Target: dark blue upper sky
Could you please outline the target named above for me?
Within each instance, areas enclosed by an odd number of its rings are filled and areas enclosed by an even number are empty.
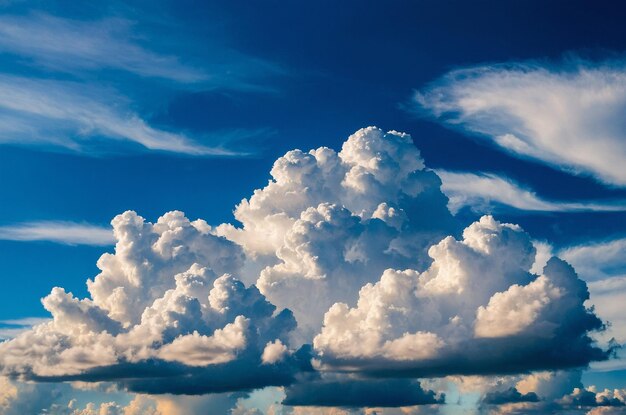
[[[61,102],[86,94],[99,105],[89,114],[102,114],[101,107],[111,108],[111,122],[139,118],[152,129],[184,135],[202,146],[226,148],[243,154],[225,157],[198,156],[142,145],[140,140],[109,139],[119,133],[78,120],[71,129],[38,113],[22,120],[36,131],[37,140],[4,138],[0,147],[0,226],[37,221],[67,221],[105,225],[117,214],[131,208],[150,220],[174,208],[213,224],[233,221],[231,211],[240,200],[267,182],[272,162],[290,148],[337,147],[354,131],[369,124],[410,133],[430,168],[497,173],[534,190],[540,197],[552,200],[612,200],[626,198],[626,190],[602,184],[589,176],[575,175],[532,160],[517,158],[460,130],[447,128],[411,110],[412,95],[451,70],[485,64],[536,60],[551,65],[573,55],[593,61],[622,56],[626,48],[626,7],[614,1],[596,1],[591,9],[583,1],[417,1],[216,2],[190,1],[140,1],[131,3],[54,1],[10,2],[3,7],[0,26],[11,28],[28,18],[33,33],[42,32],[41,42],[64,42],[66,38],[48,38],[46,33],[71,33],[103,40],[102,54],[118,64],[107,63],[100,57],[80,57],[80,43],[67,45],[77,54],[57,55],[53,50],[8,40],[0,42],[0,70],[3,92],[18,81],[21,90],[65,97]],[[42,241],[0,241],[0,319],[42,315],[38,300],[58,283],[82,297],[86,292],[84,280],[96,274],[95,261],[107,247],[75,246]],[[626,213],[594,212],[542,213],[503,209],[498,217],[523,225],[533,236],[563,246],[625,235]],[[0,109],[0,121],[20,111],[5,102]],[[78,144],[79,150],[50,142],[52,136]],[[459,214],[466,223],[478,215],[465,207]],[[69,112],[86,106],[79,98]],[[2,127],[2,134],[9,137],[11,129]]]

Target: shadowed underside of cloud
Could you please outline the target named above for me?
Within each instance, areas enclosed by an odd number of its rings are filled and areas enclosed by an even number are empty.
[[[537,253],[529,236],[518,225],[502,223],[487,215],[462,230],[447,208],[439,177],[426,168],[409,135],[370,127],[353,133],[338,152],[328,148],[290,151],[274,163],[269,184],[238,204],[234,214],[242,227],[226,224],[213,228],[203,220],[189,221],[182,212],[168,212],[152,224],[130,210],[112,219],[116,251],[103,254],[97,264],[101,273],[87,281],[89,298],[80,299],[57,286],[41,302],[54,318],[0,344],[0,367],[4,375],[39,381],[111,381],[131,391],[145,393],[202,394],[291,385],[286,400],[294,405],[308,405],[383,406],[438,403],[442,399],[403,377],[436,377],[454,374],[501,374],[584,366],[591,361],[606,359],[610,352],[595,345],[588,333],[604,328],[602,321],[582,304],[590,297],[586,286],[567,263],[553,257],[539,275],[530,272]],[[355,372],[363,376],[396,378],[392,380],[354,378],[334,380],[314,370]],[[406,392],[393,404],[388,384]],[[306,388],[319,390],[319,398],[305,396]]]
[[[28,222],[11,225],[0,226],[0,240],[23,241],[47,241],[68,244],[101,246],[112,245],[116,242],[111,228],[81,223],[52,221],[41,221],[39,222]]]
[[[446,400],[444,395],[437,396],[433,391],[424,391],[419,382],[401,379],[393,380],[359,380],[337,381],[324,381],[296,384],[286,389],[286,397],[282,404],[293,406],[358,407],[395,407],[421,405],[443,404]]]
[[[626,343],[626,316],[623,309],[623,305],[626,300],[626,250],[626,238],[617,238],[612,240],[592,241],[585,244],[566,247],[556,249],[545,243],[535,243],[541,253],[538,257],[538,266],[546,262],[548,257],[556,255],[566,260],[576,268],[577,272],[588,284],[590,295],[589,304],[593,305],[597,315],[604,320],[610,322],[605,332],[599,337],[605,341],[613,339],[622,345]],[[594,363],[591,367],[596,370],[608,370],[625,367],[623,360],[612,360]]]
[[[626,211],[626,201],[601,202],[585,201],[574,202],[554,201],[543,199],[531,190],[525,188],[505,177],[490,173],[455,172],[442,170],[436,170],[442,181],[442,190],[449,198],[448,208],[454,213],[465,207],[469,207],[473,210],[480,213],[489,213],[499,209],[512,208],[525,211],[554,212],[608,211]]]
[[[518,156],[537,160],[567,171],[590,175],[603,182],[619,186],[626,186],[626,169],[615,168],[626,164],[626,135],[623,122],[626,111],[626,64],[622,59],[595,64],[578,60],[554,65],[535,63],[518,63],[477,67],[453,71],[415,94],[417,112],[428,114],[446,125],[483,137],[504,150]]]
[[[503,391],[495,391],[489,392],[482,398],[482,403],[489,405],[499,405],[507,403],[530,402],[538,402],[539,398],[535,392],[530,392],[525,394],[521,394],[516,388],[512,387]]]

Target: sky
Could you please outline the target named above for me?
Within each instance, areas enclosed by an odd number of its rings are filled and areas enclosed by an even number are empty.
[[[176,1],[93,2],[5,0],[0,5],[0,414],[424,414],[623,414],[626,403],[626,319],[626,81],[626,8],[612,1],[428,1],[258,2]]]

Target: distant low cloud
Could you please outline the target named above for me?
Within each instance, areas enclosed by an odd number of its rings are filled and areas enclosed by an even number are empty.
[[[451,72],[415,94],[416,111],[432,117],[448,126],[476,135],[517,156],[537,160],[569,172],[590,175],[607,184],[626,187],[626,169],[621,168],[626,162],[626,133],[623,120],[626,113],[626,63],[621,60],[594,63],[578,60],[559,64],[519,63],[474,67]]]
[[[583,388],[578,376],[578,384],[571,389],[565,389],[573,383],[565,377],[556,377],[550,378],[540,374],[539,376],[531,375],[521,380],[515,385],[507,388],[497,387],[489,391],[480,400],[480,413],[489,415],[542,414],[601,415],[623,415],[626,411],[626,389],[608,389],[600,390],[594,386]],[[548,393],[543,389],[547,387]],[[559,381],[564,381],[559,385]]]
[[[553,212],[606,211],[626,211],[626,200],[610,202],[576,201],[578,202],[554,201],[547,200],[539,196],[533,191],[520,185],[509,178],[491,173],[454,172],[439,169],[436,171],[442,182],[442,190],[449,198],[448,208],[454,213],[467,206],[478,213],[489,213],[508,208],[526,211]]]
[[[58,243],[77,245],[87,245],[102,246],[113,245],[115,241],[112,228],[82,223],[55,221],[39,221],[37,222],[25,222],[12,225],[8,225],[0,226],[0,240],[25,241],[46,241]]]

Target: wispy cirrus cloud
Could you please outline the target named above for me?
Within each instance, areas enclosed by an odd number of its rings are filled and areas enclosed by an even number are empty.
[[[32,12],[25,15],[10,15],[0,16],[0,52],[17,56],[19,61],[54,71],[82,76],[86,72],[106,69],[126,72],[144,78],[157,78],[184,84],[200,85],[204,88],[223,88],[264,92],[275,92],[274,88],[268,85],[264,77],[285,74],[287,69],[278,64],[234,50],[216,42],[204,41],[201,49],[209,54],[202,56],[182,57],[171,51],[161,37],[166,32],[169,39],[177,37],[177,44],[194,41],[184,37],[184,31],[174,25],[149,29],[138,25],[133,20],[123,17],[105,17],[95,20],[77,20],[54,16],[41,12]]]
[[[0,74],[0,143],[58,146],[81,152],[94,147],[95,143],[104,140],[133,142],[147,149],[199,156],[230,156],[245,155],[249,153],[229,150],[224,141],[233,141],[233,132],[226,132],[210,137],[215,144],[211,146],[205,146],[182,133],[157,128],[152,126],[129,108],[127,99],[109,90],[74,82],[45,79],[36,79]],[[259,131],[238,130],[235,135],[241,139],[259,134]]]
[[[546,163],[566,171],[590,175],[609,185],[626,186],[626,169],[616,167],[626,164],[626,131],[623,126],[626,113],[626,64],[624,60],[599,63],[578,61],[553,65],[530,63],[518,63],[475,67],[451,72],[414,95],[417,112],[431,116],[444,124],[487,139],[497,146],[514,155]]]
[[[103,227],[90,224],[59,221],[38,221],[36,222],[26,222],[10,225],[0,226],[0,240],[23,241],[47,241],[51,242],[75,245],[87,245],[102,246],[113,245],[115,241],[111,227]]]
[[[180,82],[195,82],[208,79],[209,75],[203,70],[182,63],[178,57],[157,53],[142,45],[139,38],[132,34],[132,22],[119,18],[111,18],[94,21],[81,21],[56,17],[41,13],[34,13],[24,16],[15,16],[7,15],[0,17],[0,50],[28,58],[38,63],[57,70],[106,68],[127,71],[141,76],[162,78]]]
[[[508,178],[491,173],[455,172],[437,169],[437,173],[442,180],[442,189],[449,199],[448,207],[455,213],[464,207],[469,207],[473,210],[481,213],[490,212],[497,209],[510,208],[527,211],[560,212],[593,211],[626,211],[626,201],[605,202],[583,201],[568,202],[564,201],[553,201],[542,198],[533,191],[524,187]]]

